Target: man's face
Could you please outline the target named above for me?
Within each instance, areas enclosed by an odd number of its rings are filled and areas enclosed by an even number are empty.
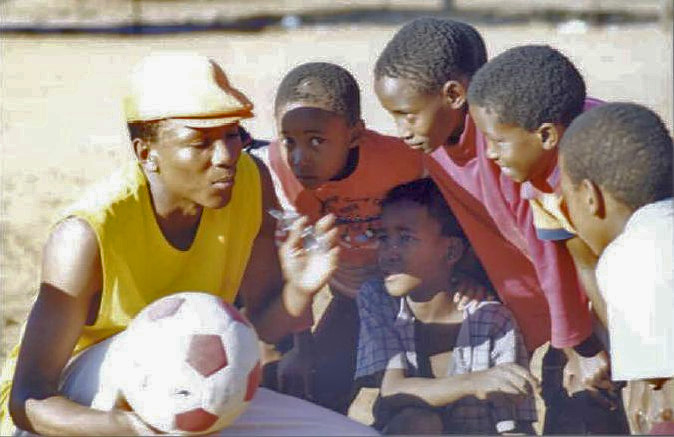
[[[565,167],[563,155],[560,155],[559,162],[561,174],[560,181],[560,187],[564,202],[563,203],[564,211],[577,232],[579,237],[584,240],[596,255],[600,255],[604,248],[601,244],[598,229],[601,225],[591,212],[585,200],[585,195],[580,185],[575,186],[567,172]]]
[[[222,208],[229,202],[236,174],[236,165],[241,154],[242,146],[238,124],[233,124],[210,128],[194,128],[185,126],[179,119],[162,120],[156,139],[151,144],[149,153],[154,154],[157,162],[158,174],[167,190],[169,196],[179,202],[187,202],[211,208]]]
[[[447,258],[450,238],[441,235],[441,225],[429,215],[425,207],[409,201],[403,201],[385,207],[382,212],[381,228],[378,232],[379,240],[378,253],[379,265],[385,277],[386,288],[391,295],[398,297],[416,291],[420,292],[441,290],[448,285],[449,267]]]
[[[281,110],[277,116],[277,125],[279,129],[279,139],[283,157],[299,181],[305,188],[314,189],[334,178],[345,168],[349,151],[353,144],[352,137],[354,128],[350,127],[344,117],[321,108],[291,105]]]
[[[428,155],[442,145],[461,128],[464,116],[462,112],[451,108],[442,93],[428,94],[418,91],[411,80],[384,76],[375,81],[375,92],[381,104],[393,117],[397,127],[399,137],[411,148],[421,150]]]
[[[475,105],[471,105],[469,110],[477,128],[484,134],[487,144],[486,155],[498,165],[503,173],[515,181],[521,183],[541,176],[545,169],[542,160],[546,154],[540,136],[521,127],[516,125],[500,123],[498,114],[489,108]]]

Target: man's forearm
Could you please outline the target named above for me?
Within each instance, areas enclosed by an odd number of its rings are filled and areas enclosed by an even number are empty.
[[[89,408],[60,396],[53,396],[42,400],[28,399],[25,403],[25,413],[32,429],[26,430],[42,435],[87,436],[102,435],[135,435],[139,433],[131,424],[131,413],[116,409],[109,411],[100,411]]]
[[[263,341],[270,343],[275,343],[287,335],[310,327],[312,323],[312,306],[313,296],[305,294],[289,285],[286,284],[280,296],[256,316],[252,316],[255,327],[258,334]]]
[[[586,244],[578,236],[566,241],[566,246],[570,253],[579,278],[582,286],[588,298],[592,304],[593,310],[604,327],[608,326],[607,322],[606,303],[599,290],[596,278],[595,271],[597,263],[597,257]]]

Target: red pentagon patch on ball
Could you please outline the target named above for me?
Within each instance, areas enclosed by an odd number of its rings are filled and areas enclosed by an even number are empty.
[[[220,336],[216,335],[196,334],[191,337],[186,359],[187,363],[204,377],[209,376],[226,366],[228,362],[226,352],[222,343]]]
[[[247,388],[244,400],[246,402],[250,401],[253,397],[259,385],[261,378],[261,368],[259,360],[253,369],[249,373],[247,379]]]
[[[195,409],[175,415],[176,426],[178,429],[189,432],[198,432],[207,430],[209,428],[217,421],[218,417],[208,412],[201,408]]]
[[[180,297],[173,298],[165,298],[155,302],[151,304],[148,310],[148,318],[153,321],[154,321],[174,315],[183,303],[185,299]]]

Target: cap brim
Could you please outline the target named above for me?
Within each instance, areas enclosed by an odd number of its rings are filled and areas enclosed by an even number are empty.
[[[250,118],[250,116],[238,115],[234,116],[223,117],[205,118],[170,118],[176,121],[187,127],[196,128],[211,128],[234,124],[245,118]]]

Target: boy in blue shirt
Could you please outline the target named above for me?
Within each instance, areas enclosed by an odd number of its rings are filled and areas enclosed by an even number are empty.
[[[527,371],[528,357],[520,331],[510,312],[498,302],[483,301],[464,310],[458,310],[451,291],[452,277],[468,246],[465,236],[439,190],[430,179],[422,179],[395,187],[383,200],[378,258],[385,279],[366,282],[357,296],[360,324],[356,377],[380,388],[381,392],[374,409],[375,428],[394,434],[471,433],[491,434],[509,432],[533,433],[532,422],[537,421],[533,393],[539,382]]]

